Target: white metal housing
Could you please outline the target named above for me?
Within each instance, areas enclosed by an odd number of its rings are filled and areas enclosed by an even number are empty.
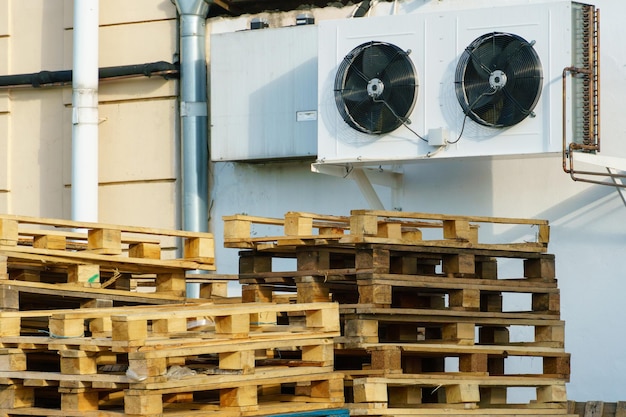
[[[311,25],[251,30],[211,35],[211,160],[218,161],[263,160],[285,158],[315,158],[317,145],[317,26]]]
[[[460,2],[462,8],[438,10],[432,6],[422,13],[419,8],[411,14],[322,21],[319,25],[319,50],[318,95],[319,107],[318,136],[318,165],[333,163],[354,163],[375,164],[393,161],[409,161],[427,157],[455,157],[535,154],[560,151],[562,103],[561,77],[563,69],[571,64],[572,36],[572,5],[570,1],[531,2],[521,5],[508,5],[498,1],[468,1]],[[464,113],[455,96],[455,73],[458,60],[465,48],[481,35],[497,31],[515,34],[533,43],[543,68],[543,87],[539,102],[534,110],[536,117],[528,117],[517,125],[507,128],[485,127],[467,118],[462,135],[458,142],[444,147],[436,146],[445,136],[449,142],[455,142],[463,127]],[[410,117],[410,130],[403,126],[387,134],[375,135],[359,132],[345,123],[337,110],[334,94],[335,77],[340,63],[353,48],[368,41],[381,41],[393,44],[410,53],[410,57],[416,69],[419,84],[417,101]]]

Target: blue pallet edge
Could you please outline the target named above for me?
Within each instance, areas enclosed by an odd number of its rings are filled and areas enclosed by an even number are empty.
[[[281,414],[271,415],[271,417],[349,417],[349,409],[329,409],[327,410],[321,410],[304,412],[300,412]]]

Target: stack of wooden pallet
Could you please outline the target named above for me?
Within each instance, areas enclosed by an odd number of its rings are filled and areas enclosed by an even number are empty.
[[[564,349],[564,323],[560,318],[559,292],[555,275],[554,256],[547,253],[550,226],[543,220],[456,216],[380,211],[356,210],[349,216],[333,216],[308,213],[288,213],[281,219],[237,215],[224,218],[225,246],[240,249],[240,277],[244,302],[268,302],[279,292],[293,292],[299,302],[338,301],[340,305],[342,336],[335,339],[335,367],[346,374],[346,397],[352,416],[529,415],[557,416],[568,415],[565,385],[570,376],[569,355]],[[488,228],[493,241],[481,241],[479,228]],[[529,388],[533,390],[532,398],[518,400],[520,388],[526,395]]]
[[[100,306],[179,303],[185,301],[187,274],[193,270],[195,279],[200,279],[203,275],[197,272],[215,271],[214,252],[214,240],[212,234],[148,228],[9,215],[0,215],[0,310],[93,307]],[[225,293],[226,282],[216,280],[207,280],[206,290]],[[177,257],[173,248],[183,248],[182,257]]]
[[[0,219],[0,416],[134,416],[138,417],[207,415],[228,417],[265,415],[297,412],[312,416],[348,416],[344,409],[343,374],[334,370],[334,338],[340,336],[338,304],[329,302],[296,304],[282,303],[241,304],[240,299],[226,297],[227,276],[214,274],[214,243],[212,234],[4,215]],[[199,282],[201,299],[185,298],[185,289],[188,282]],[[182,257],[177,256],[177,247],[182,248]]]
[[[2,312],[0,316],[2,325],[0,363],[0,414],[7,416],[41,415],[50,416],[170,416],[213,415],[217,416],[258,415],[337,408],[343,405],[343,375],[333,370],[333,338],[339,335],[339,317],[337,303],[281,304],[209,304],[165,306],[142,306],[48,311],[48,324],[35,332],[32,325],[22,329],[21,323],[43,316],[43,311]]]

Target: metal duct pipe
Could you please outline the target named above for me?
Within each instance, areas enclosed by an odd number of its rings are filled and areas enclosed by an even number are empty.
[[[174,0],[179,14],[181,87],[180,96],[182,175],[182,218],[184,230],[204,232],[208,231],[208,108],[206,54],[206,19],[209,9],[210,0]],[[198,285],[189,284],[187,288],[187,296],[191,298],[198,297]]]
[[[98,58],[99,0],[74,0],[73,41],[73,80],[72,143],[71,216],[73,220],[82,221],[98,221]]]

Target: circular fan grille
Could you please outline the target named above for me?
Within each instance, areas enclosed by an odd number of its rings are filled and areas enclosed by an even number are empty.
[[[406,52],[392,44],[372,41],[361,45],[352,50],[343,60],[339,67],[335,80],[335,98],[337,107],[345,122],[358,131],[370,134],[383,134],[393,131],[405,123],[410,123],[408,118],[414,106],[417,95],[417,82],[415,69]]]
[[[531,114],[540,97],[543,77],[541,63],[533,45],[517,35],[506,33],[495,32],[479,37],[466,48],[457,65],[455,81],[457,98],[466,115],[478,123],[492,127],[507,127],[517,124]]]

